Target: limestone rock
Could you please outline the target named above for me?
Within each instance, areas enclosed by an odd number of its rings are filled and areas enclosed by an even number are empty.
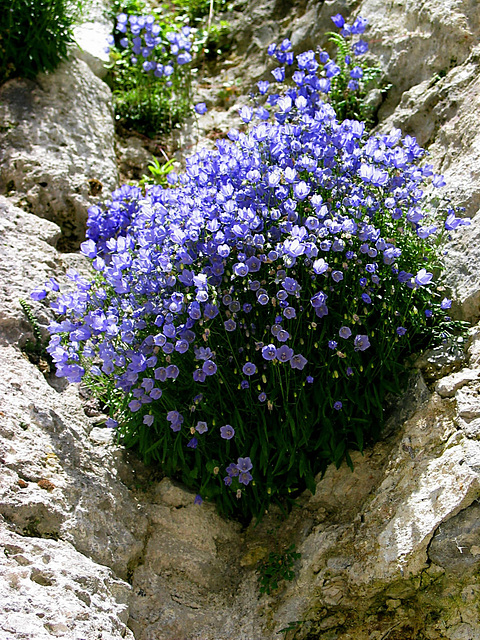
[[[85,62],[76,59],[64,63],[53,73],[39,75],[36,82],[19,79],[10,80],[0,88],[0,145],[3,151],[0,161],[0,193],[12,195],[22,207],[39,216],[57,223],[62,229],[61,249],[76,248],[84,237],[88,206],[105,196],[116,186],[117,178],[114,150],[114,132],[110,89],[93,74]]]
[[[21,536],[6,529],[4,524],[0,522],[0,539],[2,547],[0,558],[0,598],[2,605],[0,612],[0,633],[3,640],[26,639],[49,640],[53,637],[90,640],[95,640],[100,637],[106,640],[135,639],[126,625],[128,618],[128,602],[131,586],[115,577],[112,571],[93,562],[75,550],[70,544],[60,541]]]
[[[478,379],[480,374],[480,370],[470,369],[462,369],[462,370],[444,378],[437,383],[436,388],[437,393],[443,397],[452,397],[456,391],[470,382]]]

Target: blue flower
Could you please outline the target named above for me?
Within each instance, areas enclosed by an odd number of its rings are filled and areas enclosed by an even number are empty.
[[[215,374],[217,370],[217,365],[211,360],[206,360],[202,366],[202,370],[207,376],[211,376]]]
[[[337,15],[331,17],[331,19],[338,28],[342,28],[344,26],[345,22],[345,20],[341,14],[335,14]]]
[[[246,472],[250,471],[253,467],[253,465],[250,458],[248,457],[243,458],[239,457],[237,461],[237,467],[240,473],[241,472]]]
[[[344,339],[348,339],[352,334],[352,332],[350,328],[346,326],[342,326],[339,331],[339,336],[343,338]]]
[[[364,351],[370,347],[371,345],[369,339],[367,335],[357,335],[354,339],[354,345],[355,351]]]
[[[199,421],[196,426],[195,429],[199,434],[203,434],[207,432],[208,430],[207,422]]]
[[[229,440],[233,438],[235,434],[235,430],[232,426],[227,424],[227,425],[222,426],[220,429],[220,434],[223,439]]]
[[[406,334],[407,330],[405,327],[401,326],[400,326],[396,328],[396,333],[399,335],[397,336],[402,336]]]
[[[243,371],[244,375],[251,376],[255,374],[257,369],[256,368],[256,367],[252,362],[247,362],[242,368],[242,373]]]
[[[207,111],[207,107],[205,103],[201,102],[199,103],[197,103],[194,108],[197,114],[202,115],[206,113]]]
[[[343,405],[341,401],[336,401],[333,406],[333,407],[336,411],[340,411],[342,409]]]

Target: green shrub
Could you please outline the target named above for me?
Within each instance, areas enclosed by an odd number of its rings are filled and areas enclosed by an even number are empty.
[[[73,41],[73,25],[80,16],[83,9],[83,2],[71,0],[0,0],[0,83],[14,77],[34,78],[40,71],[53,71],[62,60],[66,59]]]

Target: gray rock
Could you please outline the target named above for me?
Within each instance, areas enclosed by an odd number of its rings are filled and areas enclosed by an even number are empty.
[[[476,502],[440,525],[433,538],[428,549],[428,557],[436,564],[444,568],[448,572],[461,575],[468,571],[478,570],[480,566],[480,504]]]
[[[442,379],[436,384],[435,389],[442,397],[450,397],[454,396],[456,391],[469,383],[478,379],[480,375],[480,370],[476,369],[462,369],[462,370],[452,374]]]
[[[88,207],[100,197],[104,197],[117,185],[117,171],[114,152],[114,133],[111,94],[107,86],[96,77],[84,61],[74,59],[62,64],[55,73],[39,75],[36,82],[19,79],[10,80],[0,88],[0,146],[3,152],[0,161],[0,193],[12,195],[22,208],[58,224],[62,230],[62,237],[58,245],[60,249],[76,248],[84,238]]]
[[[53,636],[69,639],[95,640],[101,637],[107,640],[134,639],[133,633],[126,626],[128,618],[128,601],[132,587],[114,576],[112,571],[95,563],[75,550],[71,544],[60,541],[21,536],[10,531],[0,522],[0,538],[2,549],[0,556],[0,598],[2,605],[0,612],[0,633],[3,640],[25,639],[48,640]]]

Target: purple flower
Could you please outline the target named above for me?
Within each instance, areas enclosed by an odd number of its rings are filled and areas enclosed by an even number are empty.
[[[143,423],[148,426],[150,426],[153,424],[154,420],[154,416],[150,414],[146,414],[148,415],[144,415],[143,419]]]
[[[250,481],[252,481],[253,478],[250,472],[243,472],[239,474],[239,482],[245,485],[248,485]]]
[[[440,306],[442,310],[450,309],[452,304],[452,300],[445,298],[444,298],[441,303]]]
[[[371,298],[368,294],[364,293],[361,296],[362,299],[365,304],[371,304],[372,302]]]
[[[187,443],[187,447],[195,449],[196,447],[197,449],[198,441],[196,437],[194,437],[190,439],[191,440]]]
[[[354,345],[355,351],[364,351],[370,347],[371,346],[367,335],[357,335],[354,340]]]
[[[342,409],[343,405],[341,401],[336,401],[333,406],[334,409],[338,411]]]
[[[227,332],[233,332],[236,328],[237,325],[236,324],[234,320],[231,318],[224,322],[224,326]]]
[[[337,270],[334,270],[331,275],[333,280],[338,283],[338,282],[342,281],[344,277],[342,272]]]
[[[283,67],[277,67],[276,69],[272,70],[272,74],[277,82],[283,82],[285,79],[285,68]]]
[[[197,103],[194,108],[197,114],[202,115],[206,113],[207,111],[207,107],[205,103],[201,102],[199,103]]]
[[[276,357],[279,361],[283,362],[287,362],[288,361],[292,358],[294,353],[292,349],[286,345],[282,345],[281,347],[276,350]]]
[[[135,412],[139,410],[141,407],[141,402],[137,399],[133,399],[128,405],[129,408],[131,412]]]
[[[266,402],[264,401],[268,398],[267,397],[265,392],[261,392],[258,396],[258,400],[261,402]]]
[[[339,336],[343,338],[344,339],[348,339],[352,334],[351,330],[350,328],[346,326],[342,326],[339,331]]]
[[[331,340],[328,342],[328,346],[331,350],[335,350],[337,347],[337,342],[335,340]]]
[[[283,311],[283,313],[284,317],[288,319],[292,319],[296,317],[296,310],[292,307],[286,307]]]
[[[243,366],[242,370],[244,374],[244,375],[251,376],[255,374],[257,369],[256,370],[256,366],[252,363],[248,362]]]
[[[45,289],[37,288],[30,294],[30,296],[33,300],[38,301],[42,300],[43,299],[47,296],[47,293]]]
[[[344,26],[345,22],[345,20],[341,14],[335,14],[337,15],[331,17],[331,19],[338,28],[342,28]]]
[[[397,336],[402,336],[406,334],[407,330],[405,327],[401,326],[400,326],[396,328],[396,333],[399,335]]]
[[[198,493],[195,497],[194,501],[194,505],[202,505],[203,501],[203,500],[199,494]]]
[[[199,434],[203,434],[208,431],[208,427],[206,422],[200,421],[199,421],[196,426],[195,429]]]
[[[202,370],[207,376],[211,376],[215,374],[217,370],[217,365],[211,360],[206,360],[202,366]]]
[[[422,269],[416,274],[415,279],[415,283],[418,287],[428,285],[432,278],[433,278],[433,274],[426,271],[426,269]]]
[[[314,378],[311,376],[307,376],[306,378],[306,382],[310,384],[312,384],[314,382]]]
[[[258,81],[257,84],[259,91],[260,94],[263,95],[267,92],[269,86],[269,82],[267,81]]]
[[[432,317],[433,313],[431,309],[426,309],[425,311],[425,315],[427,318]]]
[[[300,354],[295,354],[290,360],[290,364],[293,370],[294,369],[303,370],[308,361],[307,360],[304,356]]]
[[[275,345],[271,344],[267,345],[262,348],[262,357],[266,360],[273,360],[276,356],[276,349]]]
[[[235,477],[238,476],[239,472],[238,466],[234,463],[232,462],[226,469],[227,474],[231,477]]]
[[[220,429],[220,434],[223,439],[229,440],[233,438],[235,434],[235,430],[232,426],[227,424],[227,425],[222,426]]]
[[[204,382],[206,378],[206,373],[201,369],[196,369],[193,373],[193,380],[196,382]]]
[[[237,463],[237,467],[240,473],[241,472],[246,472],[250,471],[253,467],[253,465],[250,458],[248,457],[243,458],[239,457]]]

